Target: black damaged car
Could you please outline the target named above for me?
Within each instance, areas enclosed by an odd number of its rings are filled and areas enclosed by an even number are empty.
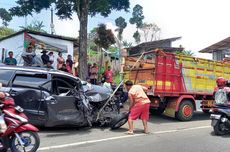
[[[109,125],[113,128],[118,128],[127,122],[127,114],[125,113],[120,114],[117,98],[111,96],[110,92],[105,88],[87,83],[87,82],[82,81],[78,78],[64,72],[55,70],[42,68],[22,67],[0,66],[0,82],[4,86],[0,87],[0,91],[8,92],[14,99],[16,104],[22,107],[25,111],[25,113],[29,118],[30,123],[39,126],[44,126],[48,127],[57,126],[72,125],[81,127],[82,126],[92,126],[93,124],[97,124],[101,126]]]

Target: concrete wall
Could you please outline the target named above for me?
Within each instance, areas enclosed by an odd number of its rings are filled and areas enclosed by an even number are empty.
[[[21,55],[24,50],[24,33],[23,33],[13,37],[0,41],[0,62],[3,62],[1,61],[2,55],[2,49],[4,48],[6,51],[6,53],[10,51],[13,51],[14,53],[14,57],[17,59],[18,65],[23,65],[23,61],[21,57]],[[62,54],[65,59],[67,59],[67,55],[69,54],[73,56],[74,49],[73,47],[74,45],[72,41],[65,40],[54,38],[47,37],[33,34],[28,34],[35,38],[44,42],[50,43],[53,44],[54,47],[56,43],[58,45],[66,46],[67,50],[67,52]],[[53,67],[56,69],[58,52],[54,52],[55,60]],[[41,51],[40,49],[36,49],[36,55],[40,57],[41,55]],[[7,57],[7,54],[6,55]]]
[[[24,48],[24,35],[23,33],[18,35],[17,35],[13,37],[6,39],[2,41],[0,41],[0,58],[1,56],[0,60],[2,59],[2,49],[4,48],[6,51],[5,55],[8,56],[7,52],[12,51],[14,52],[14,56],[17,60],[19,62],[21,58],[21,54]],[[1,62],[2,62],[4,61],[0,61]]]

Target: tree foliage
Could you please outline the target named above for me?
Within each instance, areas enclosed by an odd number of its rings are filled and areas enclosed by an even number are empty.
[[[137,4],[138,5],[135,5],[133,9],[132,16],[129,21],[131,25],[132,24],[135,24],[137,29],[135,33],[133,35],[134,38],[136,43],[140,43],[141,39],[140,38],[140,34],[138,30],[138,29],[142,27],[143,23],[144,16],[143,13],[143,7],[141,5]]]
[[[47,33],[48,32],[43,29],[45,27],[43,23],[43,21],[38,21],[36,20],[34,21],[27,26],[26,27],[22,26],[20,26],[20,28],[25,29],[31,30],[34,31]]]
[[[118,11],[123,10],[128,11],[130,5],[129,0],[16,0],[16,2],[17,6],[11,8],[10,11],[13,15],[17,16],[21,16],[32,15],[34,11],[35,12],[40,14],[41,10],[50,8],[52,6],[50,5],[55,6],[56,11],[56,15],[60,17],[62,19],[72,19],[74,13],[77,13],[79,21],[80,21],[80,29],[79,40],[80,44],[79,51],[79,56],[81,56],[79,59],[79,74],[81,78],[85,80],[87,76],[87,62],[85,62],[87,59],[87,33],[88,15],[94,16],[97,14],[99,14],[105,17],[107,17],[113,10]]]
[[[10,10],[10,11],[13,15],[20,16],[32,15],[33,12],[39,13],[42,11],[41,10],[50,8],[52,4],[54,4],[57,10],[56,15],[63,19],[67,18],[72,19],[73,14],[75,11],[80,19],[80,12],[84,9],[86,8],[82,7],[84,3],[87,3],[89,7],[88,8],[89,15],[94,16],[97,14],[99,14],[106,17],[114,10],[119,11],[119,10],[123,10],[128,11],[129,5],[130,5],[129,0],[78,0],[18,0],[15,2],[19,5],[14,7],[13,6]]]
[[[133,38],[134,37],[136,43],[139,44],[141,40],[141,36],[138,30],[133,34]]]
[[[104,24],[100,24],[98,28],[97,29],[97,37],[95,39],[95,43],[100,47],[106,49],[108,49],[111,45],[116,43],[113,32],[110,29],[106,29],[106,25]]]
[[[124,47],[127,48],[132,47],[132,45],[133,47],[132,42],[129,42],[125,40],[125,41],[122,42]]]
[[[176,51],[176,54],[181,55],[190,56],[194,56],[194,52],[193,52],[190,50],[183,50],[181,51]]]
[[[2,26],[0,28],[0,38],[2,38],[10,35],[16,32],[13,30],[13,29]]]
[[[2,19],[2,25],[7,27],[8,25],[8,21],[9,23],[12,19],[12,16],[11,15],[6,9],[2,8],[0,8],[0,19]]]
[[[144,15],[143,14],[143,7],[141,5],[137,4],[138,5],[135,5],[133,9],[132,18],[129,19],[131,20],[129,20],[131,24],[136,24],[136,28],[140,28],[143,24]]]
[[[126,27],[127,25],[127,23],[124,18],[120,16],[120,17],[115,20],[115,23],[118,28],[115,30],[118,31],[118,39],[121,40],[122,40],[122,35],[123,31]]]
[[[161,29],[156,25],[158,24],[152,23],[147,24],[149,23],[143,23],[142,28],[141,26],[140,30],[143,31],[145,41],[147,42],[148,41],[152,41],[160,39],[160,35]]]

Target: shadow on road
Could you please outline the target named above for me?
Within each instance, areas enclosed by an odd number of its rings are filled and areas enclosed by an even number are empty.
[[[215,135],[214,131],[213,131],[209,134],[212,136],[218,137],[221,138],[230,138],[230,133],[226,133],[226,134],[221,136],[219,135]]]
[[[65,136],[80,135],[89,134],[91,132],[91,128],[89,127],[40,127],[39,129],[41,133],[49,133],[45,136],[50,137],[56,137]]]
[[[173,118],[163,115],[151,115],[150,118],[149,122],[152,123],[158,124],[167,123],[174,123],[179,122],[177,123],[182,122],[176,119],[177,118]],[[196,112],[195,112],[193,117],[191,121],[188,122],[197,121],[209,120],[210,118],[210,114],[206,114],[202,112],[198,111]]]
[[[94,129],[100,129],[102,130],[109,129],[109,127],[105,127],[95,126],[91,128],[89,127],[41,127],[39,128],[40,132],[45,133],[51,133],[46,135],[49,137],[52,137],[77,135],[81,135],[88,134],[93,131],[91,130]],[[155,124],[174,123],[183,123],[185,122],[181,122],[175,118],[171,118],[163,115],[151,115],[150,118],[149,123]],[[195,111],[193,119],[190,121],[188,122],[198,121],[209,120],[209,114],[205,114],[202,112],[198,112],[200,111],[196,112]],[[113,130],[111,131],[118,132],[123,132],[128,130],[125,128],[121,128],[117,130]]]

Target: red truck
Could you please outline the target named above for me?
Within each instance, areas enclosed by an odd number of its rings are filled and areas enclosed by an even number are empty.
[[[196,105],[199,101],[203,112],[208,113],[214,102],[213,97],[213,91],[216,85],[216,78],[221,76],[227,79],[230,79],[230,63],[228,62],[216,61],[205,59],[188,56],[178,55],[164,52],[163,50],[158,49],[156,50],[144,53],[143,57],[139,60],[134,69],[130,70],[131,68],[137,61],[140,55],[135,56],[131,56],[125,57],[125,61],[123,66],[124,72],[124,79],[133,81],[135,85],[136,84],[140,84],[145,86],[149,88],[147,94],[151,101],[151,112],[162,113],[166,115],[171,117],[175,117],[182,121],[187,121],[191,120],[196,109]]]

